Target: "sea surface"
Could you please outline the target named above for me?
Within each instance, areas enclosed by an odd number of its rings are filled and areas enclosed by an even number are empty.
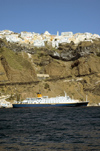
[[[0,151],[100,151],[100,107],[67,107],[61,108],[57,107],[59,108],[18,108],[0,109]]]

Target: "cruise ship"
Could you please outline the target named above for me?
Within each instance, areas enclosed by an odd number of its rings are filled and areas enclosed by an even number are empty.
[[[26,98],[25,100],[21,101],[16,101],[16,103],[12,104],[13,106],[13,108],[20,108],[35,107],[72,107],[83,106],[87,106],[89,102],[90,101],[85,100],[87,101],[82,101],[71,99],[65,92],[65,96],[60,96],[48,98],[48,96],[44,96],[42,97],[41,93],[37,93],[37,98]]]

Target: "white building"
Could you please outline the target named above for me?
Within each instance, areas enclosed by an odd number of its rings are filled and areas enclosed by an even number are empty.
[[[6,35],[6,40],[10,42],[16,42],[14,43],[19,42],[22,40],[22,39],[18,37],[20,35],[16,34],[12,34],[10,35]]]
[[[66,36],[70,37],[73,36],[73,32],[61,32],[61,36]]]
[[[44,40],[35,40],[33,45],[36,47],[44,47],[45,45],[45,44]]]

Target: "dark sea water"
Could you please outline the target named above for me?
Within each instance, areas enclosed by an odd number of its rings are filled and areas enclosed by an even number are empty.
[[[0,151],[19,151],[17,150],[24,151],[77,151],[100,151],[100,107],[72,107],[70,108],[20,108],[14,109],[16,108],[6,109],[0,109]]]

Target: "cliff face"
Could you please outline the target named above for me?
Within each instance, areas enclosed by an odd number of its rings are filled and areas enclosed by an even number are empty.
[[[76,45],[72,42],[68,44],[60,44],[59,48],[57,49],[47,46],[43,48],[33,48],[28,45],[27,46],[23,46],[16,43],[8,43],[8,42],[4,40],[0,40],[0,80],[1,88],[0,88],[2,93],[11,93],[12,91],[12,94],[16,93],[14,88],[17,88],[17,92],[21,94],[22,98],[22,99],[26,97],[32,97],[36,96],[36,92],[41,91],[43,95],[54,96],[60,95],[64,95],[64,91],[66,91],[71,98],[73,96],[75,99],[84,100],[87,94],[90,104],[99,103],[100,97],[100,40],[98,39],[92,42],[88,41],[85,41],[81,42],[77,45]],[[40,78],[36,75],[40,74],[42,78]],[[46,79],[46,75],[50,76]]]
[[[13,82],[28,82],[33,81],[37,79],[36,73],[33,66],[31,62],[26,59],[21,55],[23,54],[19,52],[19,53],[12,51],[14,49],[11,49],[7,48],[8,44],[3,41],[1,41],[0,55],[0,59],[1,69],[5,76],[3,80],[2,78],[2,74],[0,77],[0,82],[2,83],[3,81],[8,83]]]

